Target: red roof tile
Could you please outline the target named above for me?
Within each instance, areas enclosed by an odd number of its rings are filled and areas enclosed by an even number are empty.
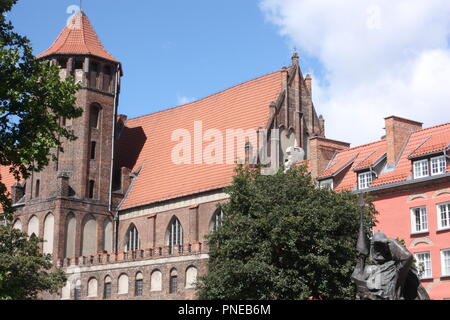
[[[11,187],[16,183],[16,181],[14,177],[10,172],[9,174],[9,167],[1,166],[0,167],[0,182],[6,185],[7,191],[9,192],[11,191]],[[4,212],[3,211],[1,205],[0,208],[0,213]]]
[[[256,129],[260,127],[265,127],[269,116],[269,106],[272,101],[276,100],[281,90],[281,71],[272,73],[238,85],[205,98],[185,105],[140,117],[128,120],[125,129],[122,133],[117,150],[120,165],[132,168],[133,172],[141,168],[120,208],[124,209],[231,185],[235,165],[225,164],[173,164],[171,157],[172,149],[179,143],[171,140],[172,132],[177,129],[186,129],[190,132],[193,140],[193,130],[194,121],[202,121],[204,133],[207,129],[218,129],[225,137],[226,129]],[[210,143],[204,143],[204,147]]]
[[[89,54],[115,62],[118,62],[113,56],[106,51],[99,39],[87,16],[81,10],[73,16],[73,17],[65,27],[52,45],[45,51],[36,57],[40,58],[54,54]]]
[[[412,133],[406,146],[400,158],[394,171],[381,174],[378,178],[374,180],[371,186],[378,186],[396,182],[405,181],[408,177],[412,176],[412,166],[410,158],[412,156],[422,155],[444,149],[450,142],[450,123],[447,123],[428,128]]]
[[[411,158],[439,151],[443,151],[445,147],[450,144],[450,123],[446,123],[412,133],[406,145],[394,170],[389,172],[382,173],[372,181],[371,187],[379,186],[398,182],[405,181],[412,175],[412,169]],[[357,186],[357,170],[366,168],[381,159],[387,151],[387,144],[385,140],[381,140],[373,143],[342,151],[336,155],[330,163],[329,167],[318,177],[322,179],[335,174],[352,163],[350,170],[348,170],[343,178],[335,188],[336,191],[351,190]],[[450,172],[450,162],[447,167],[446,172]],[[356,158],[352,161],[355,156]]]

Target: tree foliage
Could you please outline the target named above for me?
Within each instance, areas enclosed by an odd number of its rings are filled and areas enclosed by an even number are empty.
[[[61,144],[63,139],[73,140],[76,138],[71,131],[61,125],[61,118],[71,119],[81,116],[83,110],[75,106],[76,99],[75,94],[79,87],[71,76],[63,81],[59,76],[59,68],[46,62],[36,60],[32,53],[32,48],[28,39],[14,32],[12,24],[6,18],[5,13],[10,11],[17,0],[0,0],[0,166],[8,167],[17,180],[27,178],[31,172],[42,170],[54,157],[56,149],[62,150]],[[0,206],[8,215],[13,211],[6,187],[0,175]]]
[[[66,277],[64,273],[61,269],[51,270],[52,266],[52,262],[51,255],[41,255],[39,245],[43,240],[38,238],[33,235],[30,238],[24,233],[9,226],[0,226],[0,300],[22,300],[35,299],[38,293],[45,291],[52,293],[56,293],[59,288],[63,287],[66,281]]]
[[[357,196],[349,192],[336,193],[328,189],[317,189],[303,167],[290,169],[286,174],[281,171],[272,176],[261,175],[259,170],[250,169],[239,166],[233,184],[227,191],[230,196],[229,201],[222,206],[227,215],[219,228],[208,236],[208,240],[210,248],[209,273],[199,278],[198,291],[200,299],[342,299],[354,299],[355,290],[350,277],[357,262],[356,244],[358,235],[361,208],[358,204]],[[364,208],[366,222],[369,228],[374,225],[375,208],[370,202]]]

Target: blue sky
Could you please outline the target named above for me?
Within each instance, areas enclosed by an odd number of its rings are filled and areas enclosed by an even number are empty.
[[[83,7],[107,50],[123,63],[125,73],[121,95],[120,112],[134,117],[175,106],[187,101],[204,97],[237,84],[276,70],[289,63],[293,47],[298,48],[302,71],[313,75],[313,100],[318,113],[325,116],[327,137],[357,145],[378,140],[384,133],[384,118],[393,115],[423,122],[426,127],[450,121],[450,91],[448,87],[450,71],[450,2],[446,0],[345,0],[232,0],[222,1],[200,0],[129,1],[119,0],[83,0]],[[9,15],[19,33],[29,36],[36,54],[48,48],[64,26],[69,15],[66,11],[70,5],[79,5],[79,0],[20,0]]]
[[[105,47],[111,54],[122,62],[125,74],[121,93],[120,112],[132,117],[149,113],[177,105],[186,100],[198,99],[237,84],[276,70],[290,63],[290,57],[293,46],[284,38],[279,36],[276,26],[266,21],[263,13],[259,8],[259,2],[254,0],[237,0],[217,1],[203,0],[139,1],[83,0],[83,7]],[[80,5],[76,0],[20,0],[9,16],[18,31],[28,37],[32,42],[35,55],[47,49],[64,26],[69,15],[66,11],[71,4]]]

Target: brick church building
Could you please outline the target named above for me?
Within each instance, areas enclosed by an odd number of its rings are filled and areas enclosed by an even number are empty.
[[[231,184],[239,153],[233,149],[231,163],[203,161],[208,132],[219,136],[231,129],[252,130],[258,133],[266,132],[265,139],[274,149],[268,155],[271,168],[276,170],[285,160],[306,163],[312,176],[318,178],[318,185],[329,185],[337,190],[360,191],[357,184],[360,172],[365,187],[385,176],[388,185],[398,188],[402,197],[408,197],[397,183],[408,179],[407,163],[414,154],[401,153],[412,132],[420,132],[419,123],[394,117],[387,121],[387,127],[392,129],[380,142],[355,148],[346,143],[325,138],[324,118],[317,114],[311,96],[311,77],[301,73],[298,55],[294,54],[290,66],[237,85],[188,104],[131,119],[118,113],[122,66],[103,46],[85,14],[81,11],[72,17],[50,48],[36,57],[59,66],[61,77],[73,76],[82,87],[77,94],[77,105],[84,110],[82,117],[73,120],[61,119],[61,124],[73,130],[78,139],[72,142],[64,141],[64,152],[44,170],[19,183],[8,175],[8,168],[0,168],[1,179],[9,188],[15,207],[14,227],[30,234],[35,234],[44,239],[43,252],[52,254],[55,265],[62,267],[68,275],[67,283],[57,296],[43,296],[47,299],[196,299],[194,286],[197,276],[206,273],[209,249],[204,237],[220,224],[224,214],[216,205],[229,199],[223,189]],[[193,150],[184,150],[185,161],[179,164],[173,159],[177,137],[175,133],[194,133]],[[405,222],[405,217],[397,219],[379,219],[390,236],[394,235],[393,224]],[[418,187],[425,189],[415,199],[421,199],[427,191],[432,199],[437,195],[426,189],[434,183],[424,179]],[[250,149],[261,149],[260,141],[245,140],[245,161]],[[384,194],[380,199],[389,198],[392,193],[375,187],[367,190]],[[446,133],[436,141],[450,143]],[[415,240],[418,245],[433,241],[432,237],[424,240]],[[443,185],[440,195],[450,201]],[[195,134],[199,130],[204,140],[196,141]],[[445,226],[440,232],[440,239],[447,237]],[[292,152],[301,150],[301,156],[292,158]],[[380,207],[389,209],[389,202],[380,202]],[[396,176],[393,167],[403,170]],[[427,151],[416,159],[426,159]],[[448,184],[448,178],[437,180]]]

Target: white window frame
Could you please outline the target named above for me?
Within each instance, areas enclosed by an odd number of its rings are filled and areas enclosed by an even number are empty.
[[[428,219],[427,214],[427,209],[424,205],[420,207],[415,207],[410,209],[411,223],[411,234],[418,234],[430,232],[429,231]],[[418,223],[417,218],[416,214],[417,210],[420,210],[419,222]],[[417,228],[417,224],[419,224],[419,229]],[[423,227],[426,226],[426,228]]]
[[[435,157],[434,157],[430,159],[430,168],[431,174],[432,176],[442,174],[444,173],[447,165],[446,161],[446,157],[443,155]],[[436,168],[436,172],[435,170]]]
[[[373,180],[373,173],[370,171],[366,172],[360,173],[358,175],[358,189],[368,189],[370,186]]]
[[[450,230],[450,202],[446,202],[444,203],[440,203],[436,205],[436,209],[438,225],[438,229],[439,231],[446,230]],[[445,218],[443,220],[443,213],[445,214]],[[444,213],[442,209],[442,208],[444,207],[445,208]],[[445,223],[442,222],[446,221],[445,222]]]
[[[424,272],[420,277],[420,279],[432,279],[433,277],[431,254],[428,250],[427,252],[420,252],[415,254],[415,258],[417,262],[417,267],[419,267],[419,264],[423,263],[424,265]],[[427,259],[426,260],[420,257],[427,257]]]
[[[329,186],[332,191],[334,188],[334,182],[333,178],[330,179],[322,180],[319,182],[319,186],[321,190],[322,189],[326,187],[327,186]]]
[[[421,160],[413,161],[413,165],[414,177],[415,179],[429,176],[430,174],[429,161],[428,159],[425,159]]]
[[[441,273],[442,277],[450,277],[450,249],[442,249],[440,253],[441,255]],[[445,254],[448,253],[447,264],[446,263]]]

